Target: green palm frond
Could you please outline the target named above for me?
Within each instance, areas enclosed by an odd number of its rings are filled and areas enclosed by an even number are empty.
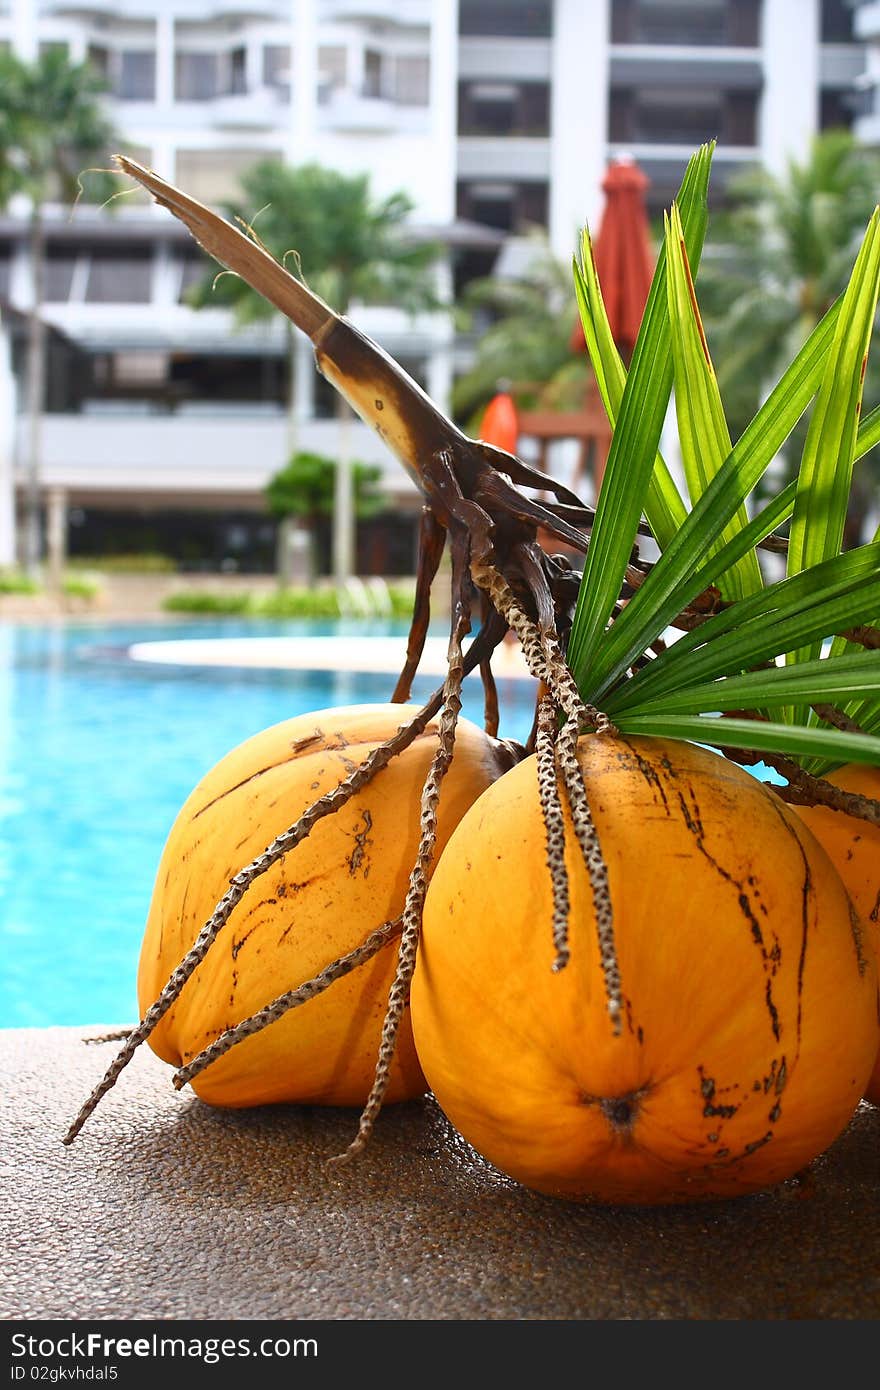
[[[802,313],[787,334],[798,350],[734,444],[728,431],[721,385],[715,376],[678,209],[672,205],[654,289],[665,280],[665,330],[646,313],[640,338],[654,350],[635,359],[623,382],[601,336],[601,325],[588,275],[574,276],[590,351],[598,358],[609,415],[618,407],[616,427],[569,645],[569,661],[585,702],[602,708],[622,731],[695,739],[715,746],[777,752],[819,771],[845,761],[880,762],[880,662],[875,651],[861,649],[845,635],[880,615],[880,540],[845,551],[842,543],[855,463],[880,441],[880,409],[859,417],[880,278],[880,209],[874,209],[851,260],[848,283],[808,333]],[[633,510],[645,510],[658,435],[652,402],[665,401],[672,370],[681,452],[692,505],[624,606],[615,606],[612,590],[627,559]],[[779,487],[765,506],[755,506],[756,489],[803,417],[809,421],[797,480]],[[786,577],[768,584],[758,564],[756,544],[791,518],[792,532]],[[683,610],[705,592],[715,593],[720,609],[663,645]],[[832,210],[812,206],[809,227],[816,235],[828,233]],[[848,717],[854,731],[832,726],[823,715],[831,705]],[[763,356],[744,341],[740,359],[764,364]],[[664,331],[671,334],[665,355],[656,349]],[[781,329],[787,316],[778,312],[773,319]],[[628,398],[640,407],[626,415]],[[603,498],[609,517],[602,530]]]

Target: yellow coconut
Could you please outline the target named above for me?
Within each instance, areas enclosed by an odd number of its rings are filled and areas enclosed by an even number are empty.
[[[221,1033],[309,979],[402,911],[419,838],[420,795],[437,743],[437,720],[339,810],[317,822],[308,837],[269,868],[249,889],[175,1003],[149,1038],[154,1051],[175,1067],[189,1062]],[[142,1013],[153,1002],[226,891],[233,876],[417,713],[415,705],[359,705],[298,716],[252,736],[220,760],[196,787],[177,816],[161,857],[140,956],[138,991]],[[215,1061],[192,1085],[211,1104],[238,1107],[285,1101],[362,1106],[371,1086],[398,943],[395,938],[363,966]],[[467,720],[460,720],[453,763],[442,784],[438,821],[437,854],[464,813],[510,762],[500,745]],[[393,1065],[388,1100],[402,1100],[426,1090],[406,1017]]]
[[[732,763],[698,746],[662,740],[589,736],[580,740],[579,758],[609,874],[624,1008],[620,1033],[615,1035],[607,1008],[591,891],[569,821],[566,857],[571,896],[569,965],[554,974],[550,931],[552,904],[534,758],[525,760],[485,791],[455,830],[428,889],[422,945],[410,999],[416,1047],[426,1078],[449,1120],[484,1157],[521,1183],[559,1197],[620,1203],[659,1203],[734,1196],[767,1188],[801,1169],[842,1133],[860,1099],[880,1041],[876,963],[840,878],[809,830],[766,786]]]
[[[838,871],[857,910],[863,919],[876,952],[880,955],[880,826],[860,818],[819,806],[795,808],[825,849]],[[844,790],[880,801],[880,768],[859,764],[851,764],[831,773],[827,780]],[[865,1090],[865,1098],[880,1106],[880,1050]]]

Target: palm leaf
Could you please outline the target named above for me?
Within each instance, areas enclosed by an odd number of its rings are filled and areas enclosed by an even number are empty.
[[[582,268],[575,257],[573,264],[575,291],[586,344],[600,394],[612,431],[615,427],[625,385],[627,373],[613,337],[599,283],[589,230],[585,227],[582,238]],[[686,516],[686,508],[662,455],[657,452],[644,507],[644,515],[661,550],[670,542]],[[692,223],[692,239],[698,253],[696,230]]]
[[[596,512],[569,643],[568,658],[576,681],[581,685],[589,671],[619,593],[645,503],[672,384],[665,282],[665,253],[661,250],[623,393]],[[690,162],[681,188],[682,220],[695,218],[705,229],[707,188],[713,147],[704,145]]]
[[[880,207],[870,220],[847,288],[810,423],[798,476],[789,541],[787,570],[790,575],[840,552],[849,501],[865,368],[880,284]],[[807,660],[818,654],[813,647],[789,652],[789,661]],[[807,711],[792,711],[791,717],[807,718]]]
[[[614,624],[584,679],[582,694],[589,702],[598,703],[609,688],[618,681],[693,597],[697,596],[717,574],[717,564],[707,566],[704,558],[715,537],[741,506],[808,405],[818,388],[840,305],[836,303],[818,325],[756,415],[645,580]]]
[[[688,714],[747,709],[752,710],[758,707],[779,708],[792,699],[810,702],[838,703],[857,693],[863,696],[880,695],[880,662],[873,653],[863,651],[832,661],[818,659],[791,666],[775,666],[767,670],[757,670],[691,685],[660,695],[654,699],[642,697],[635,707],[635,712]]]
[[[695,582],[703,589],[710,584],[714,575],[722,572],[750,549],[759,545],[766,537],[780,528],[792,515],[797,489],[797,479],[787,485],[761,509],[755,515],[749,523],[718,551],[713,560],[697,571]],[[880,442],[880,407],[877,407],[861,421],[856,439],[854,457],[856,463]]]
[[[849,761],[880,765],[880,738],[836,730],[755,720],[726,718],[704,715],[628,714],[618,721],[618,727],[623,734],[688,740],[721,748],[734,747],[757,751],[778,752],[792,758],[823,757],[836,763]]]
[[[871,543],[840,555],[776,583],[728,607],[682,637],[605,700],[603,707],[610,712],[639,706],[641,702],[702,681],[744,671],[764,661],[772,661],[803,642],[819,641],[860,621],[865,613],[880,610],[880,543]]]
[[[674,204],[666,223],[668,304],[672,333],[675,397],[682,461],[692,502],[700,498],[731,452],[731,440],[698,306],[677,208]],[[734,600],[763,587],[763,579],[755,550],[749,547],[731,566],[718,573],[718,586],[725,599]],[[748,515],[743,502],[709,548],[710,555],[748,525]]]

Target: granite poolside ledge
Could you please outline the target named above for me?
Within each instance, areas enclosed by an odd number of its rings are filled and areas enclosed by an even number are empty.
[[[806,1177],[756,1197],[680,1208],[602,1208],[557,1201],[518,1187],[483,1162],[453,1133],[430,1098],[384,1110],[367,1152],[346,1169],[328,1170],[325,1160],[350,1142],[358,1117],[349,1110],[287,1107],[232,1112],[215,1110],[170,1086],[171,1070],[143,1047],[71,1147],[60,1138],[119,1045],[87,1043],[107,1028],[53,1028],[0,1030],[2,1081],[2,1191],[0,1221],[4,1255],[0,1316],[7,1319],[563,1320],[876,1319],[880,1314],[880,1109],[863,1104],[838,1142],[812,1165]]]

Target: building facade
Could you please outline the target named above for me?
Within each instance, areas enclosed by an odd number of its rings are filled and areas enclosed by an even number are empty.
[[[555,253],[567,261],[580,226],[601,212],[601,180],[608,161],[626,152],[649,174],[652,211],[667,205],[695,146],[717,137],[713,197],[722,198],[731,171],[758,160],[778,170],[823,126],[846,123],[874,139],[866,102],[880,68],[880,4],[849,5],[841,0],[187,0],[0,0],[0,41],[29,59],[51,44],[93,64],[107,82],[109,110],[129,152],[203,201],[219,206],[236,196],[239,175],[265,156],[368,172],[376,195],[405,189],[413,201],[413,230],[442,240],[447,250],[438,285],[447,294],[495,267],[508,241],[530,225],[546,226]],[[175,219],[140,196],[121,199],[112,212],[90,204],[87,174],[79,206],[49,208],[45,318],[68,351],[57,351],[41,431],[40,481],[53,537],[66,537],[71,550],[171,547],[179,560],[197,565],[270,566],[274,528],[262,511],[262,487],[287,456],[291,437],[283,324],[235,332],[225,310],[189,308],[185,293],[207,262]],[[392,306],[355,308],[355,321],[395,355],[441,404],[468,350],[445,313],[410,319]],[[382,466],[389,511],[363,533],[359,569],[391,573],[412,570],[419,496],[375,434],[357,423],[351,440],[353,456]],[[315,373],[303,339],[295,365],[296,447],[333,455],[336,448],[332,395]],[[33,298],[22,208],[0,214],[0,304],[25,312]],[[24,430],[1,432],[0,564],[11,563],[9,509],[22,482]]]

